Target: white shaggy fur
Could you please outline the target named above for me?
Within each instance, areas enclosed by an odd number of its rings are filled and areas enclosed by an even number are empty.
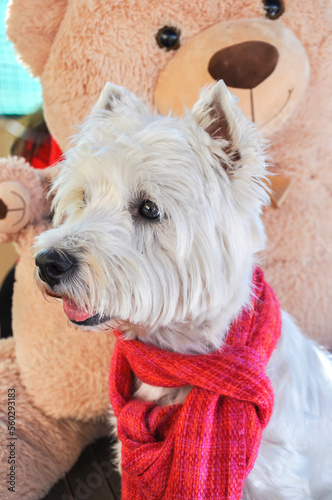
[[[79,264],[74,274],[52,287],[52,293],[69,298],[92,316],[98,314],[101,319],[95,330],[117,327],[130,337],[174,351],[190,353],[204,353],[221,347],[230,323],[250,301],[252,269],[257,262],[257,253],[265,247],[265,237],[260,215],[268,200],[263,146],[254,126],[247,120],[221,81],[203,92],[193,109],[181,120],[149,113],[141,101],[122,88],[108,83],[97,104],[75,138],[75,145],[67,154],[53,189],[56,227],[39,236],[36,246],[38,253],[53,249],[76,257]],[[284,313],[281,338],[267,368],[275,393],[275,405],[272,418],[264,432],[257,461],[244,486],[243,498],[253,500],[322,500],[332,499],[332,371],[327,356],[312,342],[303,337],[290,317]],[[168,404],[184,400],[190,388],[176,389],[155,388],[138,383],[136,397]],[[161,220],[148,220],[141,215],[140,208],[145,199],[157,204]],[[50,288],[40,282],[40,286],[50,292]]]

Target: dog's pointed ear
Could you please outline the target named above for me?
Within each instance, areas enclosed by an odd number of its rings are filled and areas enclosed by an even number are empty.
[[[111,112],[109,117],[116,121],[117,127],[120,128],[127,129],[131,127],[144,116],[148,114],[148,109],[140,99],[126,89],[110,82],[107,82],[102,91],[95,105],[92,110],[92,114],[93,114],[101,110],[105,110]]]
[[[198,100],[192,109],[192,114],[197,124],[203,128],[213,139],[224,139],[228,143],[225,148],[225,152],[231,155],[233,161],[238,161],[241,157],[238,149],[239,137],[239,122],[243,123],[243,117],[237,105],[237,99],[227,88],[223,81],[221,80],[211,86],[203,90]]]
[[[232,193],[239,206],[243,205],[243,210],[247,212],[252,209],[254,213],[258,213],[262,206],[269,204],[268,190],[266,181],[267,171],[264,152],[265,142],[260,138],[255,125],[245,115],[237,104],[237,99],[227,88],[223,81],[218,81],[217,83],[203,90],[191,113],[194,120],[212,139],[207,145],[213,156],[213,164],[215,169],[221,169],[228,177],[232,183]]]
[[[107,82],[102,90],[98,99],[93,109],[93,110],[102,109],[112,111],[115,105],[116,105],[127,100],[131,97],[135,97],[131,93],[124,88],[113,83]]]

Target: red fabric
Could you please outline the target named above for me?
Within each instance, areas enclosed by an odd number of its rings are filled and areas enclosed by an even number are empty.
[[[47,140],[40,145],[38,149],[36,154],[30,159],[30,163],[34,168],[39,169],[43,169],[56,163],[61,159],[62,153],[61,149],[52,137],[51,140]],[[28,158],[30,157],[30,152],[34,145],[34,141],[30,141],[32,142],[28,142],[25,148],[25,157]]]
[[[48,141],[40,145],[36,154],[33,155],[30,160],[31,152],[31,151],[34,146],[34,141],[26,143],[25,152],[25,157],[29,159],[32,166],[37,169],[43,169],[49,166],[50,144],[50,142]]]
[[[50,166],[59,162],[63,154],[59,146],[56,141],[52,138],[51,141],[51,147],[49,163]]]
[[[118,423],[118,434],[122,444],[122,500],[162,499],[207,500],[227,499],[232,500],[241,498],[243,483],[253,466],[258,452],[262,431],[269,421],[273,407],[273,392],[271,384],[265,373],[265,368],[279,337],[281,329],[280,308],[273,291],[265,281],[263,273],[258,267],[254,273],[254,291],[251,308],[243,311],[230,327],[225,344],[219,351],[204,355],[184,355],[170,352],[135,341],[124,341],[120,332],[114,330],[117,340],[110,369],[110,398]],[[194,386],[184,404],[162,407],[150,402],[144,402],[133,399],[134,381],[133,374],[150,385],[167,387]]]

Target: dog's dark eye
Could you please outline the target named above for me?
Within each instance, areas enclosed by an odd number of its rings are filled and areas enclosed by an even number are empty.
[[[285,10],[284,3],[282,0],[263,0],[264,8],[264,9],[266,13],[266,17],[273,20],[277,19],[283,14]]]
[[[139,214],[143,217],[150,219],[156,220],[160,220],[160,212],[156,204],[149,200],[145,200],[141,205],[139,208]]]
[[[173,50],[177,50],[180,46],[180,31],[176,28],[168,26],[164,26],[164,27],[160,29],[156,35],[156,40],[159,47],[165,49],[168,51]]]
[[[82,195],[83,201],[83,206],[84,208],[87,204],[87,198],[86,193],[83,189],[83,197]]]

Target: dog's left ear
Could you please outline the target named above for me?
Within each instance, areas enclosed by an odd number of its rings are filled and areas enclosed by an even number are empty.
[[[222,168],[228,176],[232,184],[232,192],[237,201],[238,206],[242,204],[247,213],[251,208],[258,212],[262,206],[269,204],[268,188],[266,183],[267,171],[264,154],[265,143],[260,137],[254,124],[249,121],[237,104],[237,98],[230,93],[223,81],[219,81],[215,84],[203,90],[191,113],[196,123],[208,133],[213,141],[208,145],[218,162],[217,169]]]
[[[197,124],[201,126],[213,139],[222,139],[227,141],[224,151],[230,156],[232,161],[239,161],[241,157],[239,149],[239,145],[241,138],[240,131],[240,127],[247,126],[247,120],[237,106],[237,98],[231,94],[222,80],[212,86],[205,89],[201,94],[199,99],[194,106],[192,110],[192,114]]]

